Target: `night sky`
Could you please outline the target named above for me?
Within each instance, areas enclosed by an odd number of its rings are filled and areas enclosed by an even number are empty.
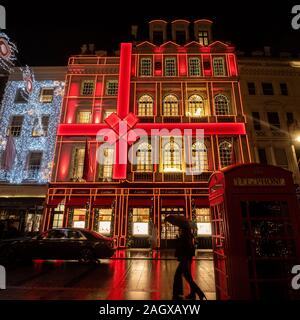
[[[239,1],[183,0],[180,5],[178,0],[168,1],[147,0],[133,1],[102,0],[96,1],[86,0],[81,2],[69,1],[58,1],[20,2],[16,0],[11,0],[7,4],[0,2],[6,7],[7,23],[6,32],[17,45],[19,50],[18,58],[21,65],[27,64],[32,66],[41,65],[66,65],[70,54],[79,54],[81,45],[85,43],[95,43],[96,50],[117,50],[120,42],[130,40],[131,25],[135,24],[139,26],[139,39],[146,39],[148,34],[148,21],[155,19],[164,19],[170,22],[175,19],[186,19],[192,21],[199,19],[206,18],[214,21],[213,29],[214,39],[233,42],[239,50],[248,52],[261,49],[266,45],[271,46],[274,54],[280,51],[288,51],[296,55],[300,54],[300,29],[296,31],[292,29],[291,24],[292,15],[291,10],[294,5],[300,4],[300,0],[276,1],[255,0],[251,1]]]

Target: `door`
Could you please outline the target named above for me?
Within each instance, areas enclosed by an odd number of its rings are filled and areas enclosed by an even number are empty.
[[[165,221],[166,216],[171,214],[180,215],[184,215],[184,208],[162,208],[161,211],[161,243],[160,245],[162,249],[174,249],[176,245],[176,240],[179,235],[179,228]]]

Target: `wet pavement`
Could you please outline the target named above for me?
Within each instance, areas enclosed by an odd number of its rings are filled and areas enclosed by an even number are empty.
[[[8,299],[53,300],[88,300],[168,300],[172,298],[172,291],[173,277],[178,263],[174,258],[172,251],[133,250],[118,250],[112,259],[101,260],[101,264],[93,265],[86,265],[73,261],[44,261],[36,260],[32,264],[15,266],[7,268],[7,290],[0,290],[0,300]],[[192,266],[192,272],[196,281],[205,293],[209,300],[215,300],[214,274],[212,256],[211,252],[198,252]],[[188,287],[185,282],[185,294],[188,294]]]

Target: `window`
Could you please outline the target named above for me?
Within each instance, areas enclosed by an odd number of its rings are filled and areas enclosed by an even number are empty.
[[[266,150],[263,148],[258,148],[258,151],[259,163],[264,164],[268,164],[266,153]]]
[[[21,134],[22,126],[24,117],[22,116],[12,116],[10,125],[8,131],[8,135],[10,135],[14,137],[19,137]]]
[[[163,32],[161,31],[153,31],[153,43],[157,45],[161,45],[163,42]]]
[[[253,82],[249,82],[247,83],[248,89],[248,94],[250,95],[254,95],[256,94],[256,90],[255,83]]]
[[[73,218],[72,227],[77,228],[85,228],[85,227],[86,209],[82,209],[76,208],[75,210],[74,208]]]
[[[86,238],[81,232],[73,230],[67,230],[67,235],[68,239],[75,240],[86,240]]]
[[[189,97],[188,102],[188,109],[186,113],[186,116],[193,117],[199,117],[204,116],[204,102],[202,97],[198,95],[193,95]]]
[[[152,76],[152,63],[151,58],[141,58],[140,63],[140,76]]]
[[[197,231],[197,235],[200,236],[211,236],[212,232],[211,225],[211,220],[210,209],[208,208],[196,208],[196,215]]]
[[[46,136],[48,135],[49,121],[49,117],[48,115],[44,115],[43,117],[42,115],[42,123],[43,135]]]
[[[254,130],[258,131],[261,130],[260,116],[259,112],[252,112],[252,116],[253,122]]]
[[[15,101],[15,103],[27,103],[28,95],[23,88],[18,88],[16,92]]]
[[[77,115],[77,123],[90,123],[91,121],[91,112],[89,111],[79,111]]]
[[[137,171],[140,172],[152,172],[152,154],[151,156],[152,148],[150,143],[144,142],[145,143],[140,143],[136,152],[136,157]]]
[[[84,164],[85,148],[75,148],[75,150],[73,156],[73,165],[72,178],[75,179],[81,179],[83,175]]]
[[[113,168],[114,153],[114,149],[106,148],[103,151],[103,153],[100,164],[99,165],[99,178],[104,181],[110,181],[112,180]]]
[[[282,95],[283,95],[287,96],[288,94],[288,88],[286,83],[280,83],[281,96]]]
[[[28,168],[28,179],[37,179],[41,167],[42,157],[42,152],[31,152],[29,153]]]
[[[41,119],[37,117],[37,118],[34,119],[32,134],[33,137],[37,137],[46,136],[48,135],[49,117],[50,116],[42,116],[42,118]]]
[[[213,64],[214,76],[225,76],[225,67],[224,58],[222,57],[217,57],[213,58]]]
[[[287,121],[287,125],[289,126],[294,123],[294,116],[292,112],[288,112],[286,113]]]
[[[175,76],[177,75],[176,60],[175,58],[165,58],[165,76],[171,76],[169,77]]]
[[[169,138],[165,138],[164,137],[163,142],[170,141],[166,143],[163,143],[162,161],[163,165],[163,172],[167,173],[170,172],[181,172],[182,170],[182,144],[180,143],[175,142],[174,136]]]
[[[262,88],[264,96],[265,95],[274,95],[274,92],[272,83],[262,83]]]
[[[268,121],[270,125],[270,129],[272,130],[276,130],[280,128],[280,123],[279,116],[277,112],[267,112]]]
[[[204,143],[200,141],[196,141],[192,146],[192,165],[193,163],[192,172],[195,174],[199,174],[203,172],[204,171],[208,171],[208,160],[207,149]]]
[[[133,208],[133,228],[132,232],[133,236],[148,236],[149,234],[149,223],[150,209],[148,208]]]
[[[163,115],[166,116],[177,116],[179,115],[178,104],[178,100],[176,96],[172,95],[166,95],[163,102]]]
[[[232,163],[232,153],[233,149],[232,148],[232,144],[227,141],[224,141],[219,144],[219,151],[220,161],[221,167],[225,167],[231,165]]]
[[[180,45],[184,45],[186,42],[186,34],[185,30],[176,30],[176,43]]]
[[[42,239],[65,239],[67,238],[67,234],[66,230],[51,230],[47,232],[42,235]]]
[[[107,80],[106,87],[106,95],[117,95],[118,93],[118,80],[109,80],[108,82]]]
[[[200,76],[201,74],[200,59],[196,57],[192,58],[189,58],[189,75],[192,76]]]
[[[52,228],[59,228],[63,227],[63,215],[65,207],[64,203],[60,203],[54,210],[52,225]]]
[[[40,94],[40,102],[45,103],[51,103],[53,100],[54,89],[52,88],[42,88]]]
[[[230,115],[230,105],[228,97],[222,94],[217,94],[214,99],[215,103],[215,111],[216,115]]]
[[[287,157],[286,150],[282,148],[274,148],[274,153],[276,161],[276,164],[281,167],[288,170],[288,161]]]
[[[199,39],[199,43],[202,45],[207,46],[209,43],[208,31],[199,31],[198,35]]]
[[[101,208],[100,210],[99,208],[99,213],[98,232],[105,235],[110,235],[111,233],[112,214],[112,208]]]
[[[94,89],[94,81],[92,80],[84,80],[81,85],[81,95],[87,96],[92,95],[93,95]]]
[[[153,100],[151,96],[147,95],[144,95],[140,97],[138,103],[138,115],[141,116],[152,116],[153,114]]]

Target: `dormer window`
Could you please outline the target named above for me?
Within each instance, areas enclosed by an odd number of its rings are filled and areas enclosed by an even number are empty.
[[[199,31],[198,37],[199,39],[199,43],[204,46],[207,46],[209,43],[209,38],[208,31]]]

